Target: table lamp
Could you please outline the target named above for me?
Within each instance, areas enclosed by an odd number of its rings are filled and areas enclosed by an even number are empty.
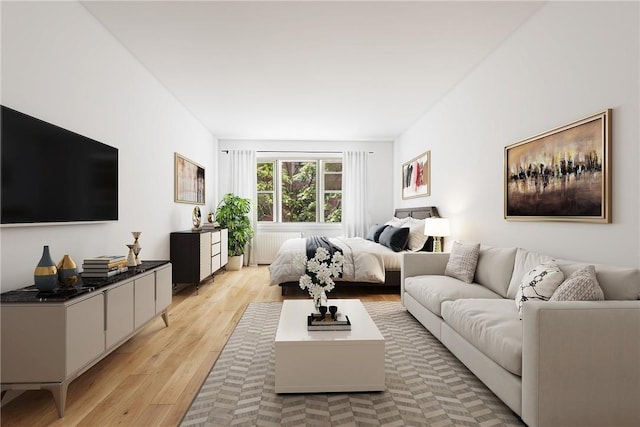
[[[425,225],[424,234],[428,236],[432,236],[434,241],[433,246],[433,252],[442,252],[442,243],[441,241],[442,237],[450,236],[450,224],[448,218],[425,218]]]

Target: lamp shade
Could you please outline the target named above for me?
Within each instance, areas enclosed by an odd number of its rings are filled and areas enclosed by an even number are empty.
[[[443,237],[450,236],[450,221],[446,218],[426,218],[425,223],[424,234],[428,236],[439,237]]]

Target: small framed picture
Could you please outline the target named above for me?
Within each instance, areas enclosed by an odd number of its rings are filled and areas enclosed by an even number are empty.
[[[185,203],[201,205],[205,205],[205,168],[177,153],[174,154],[175,163],[174,202]]]
[[[402,199],[409,199],[419,197],[430,196],[430,151],[427,151],[410,160],[402,165]]]

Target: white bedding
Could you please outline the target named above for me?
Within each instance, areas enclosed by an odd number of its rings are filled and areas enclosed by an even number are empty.
[[[384,246],[374,242],[360,238],[353,238],[333,237],[329,240],[335,245],[342,249],[345,260],[343,268],[343,277],[337,280],[377,283],[385,283],[385,270],[400,270],[402,252],[395,252]],[[270,276],[270,284],[275,285],[285,282],[297,282],[303,273],[300,266],[295,261],[297,257],[306,255],[306,238],[296,238],[287,240],[280,248],[273,263],[269,266]]]

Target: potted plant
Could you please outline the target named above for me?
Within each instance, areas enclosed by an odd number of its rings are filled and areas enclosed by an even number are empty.
[[[250,241],[254,234],[249,217],[249,213],[251,208],[251,200],[249,199],[240,197],[231,193],[226,193],[216,208],[216,220],[220,225],[220,227],[228,229],[228,250],[229,260],[227,266],[227,270],[240,270],[243,264],[243,256],[246,246]]]

